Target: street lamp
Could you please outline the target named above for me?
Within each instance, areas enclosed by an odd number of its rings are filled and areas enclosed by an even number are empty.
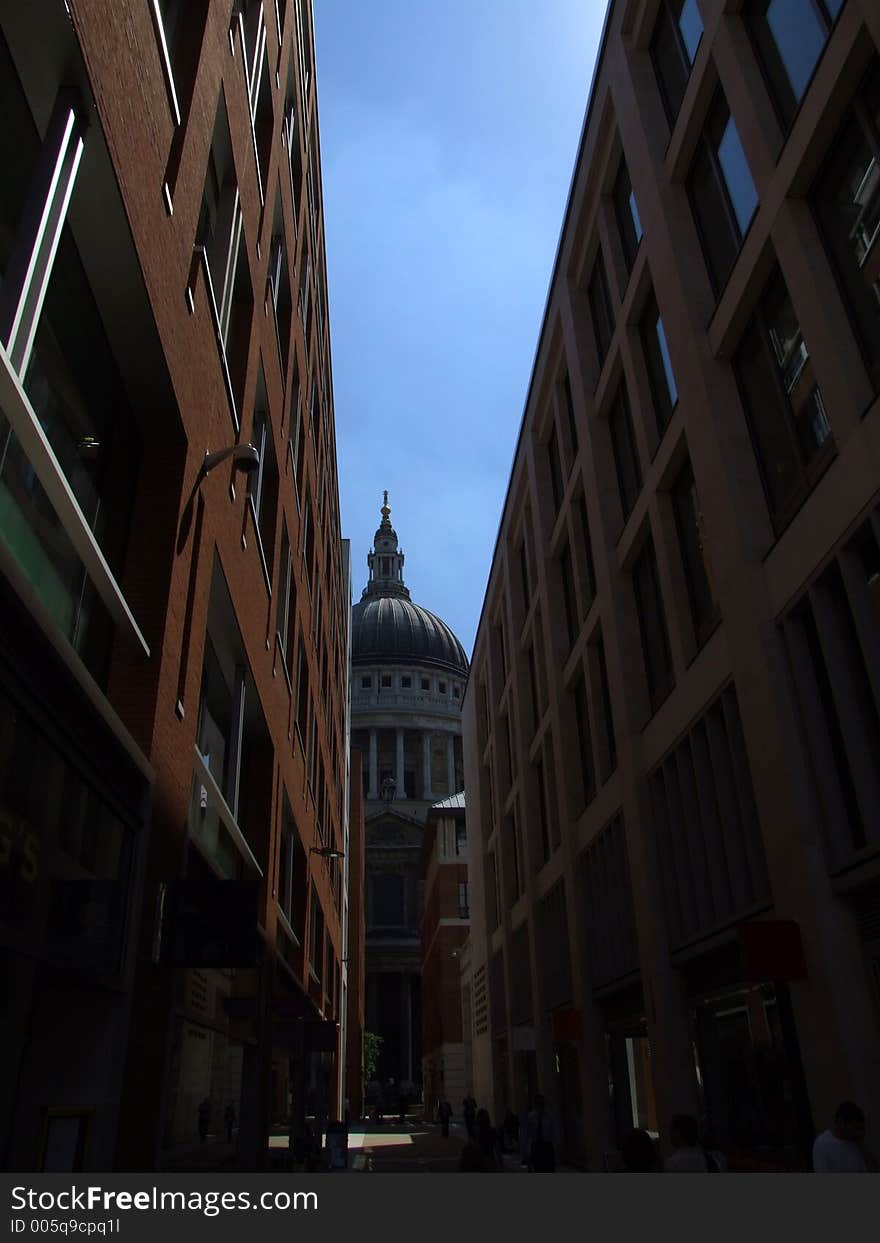
[[[200,477],[204,478],[218,465],[231,457],[236,465],[240,470],[250,473],[258,469],[260,465],[260,455],[257,449],[251,444],[237,444],[212,453],[206,453],[200,471]]]
[[[320,858],[331,859],[340,859],[345,857],[345,852],[331,847],[322,847],[310,846],[309,853],[316,853]]]
[[[381,791],[382,799],[385,804],[390,806],[394,798],[396,789],[396,782],[393,777],[389,776],[382,781]]]

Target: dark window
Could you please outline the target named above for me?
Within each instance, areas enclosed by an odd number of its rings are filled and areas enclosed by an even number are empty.
[[[558,440],[555,423],[554,424],[547,445],[548,462],[550,471],[551,485],[554,503],[554,511],[558,512],[562,499],[564,488]]]
[[[813,203],[851,315],[855,323],[874,387],[880,386],[880,62],[875,58],[871,69],[862,82],[845,121],[838,131],[812,193]]]
[[[460,698],[460,691],[459,687],[456,683],[453,687],[453,698]]]
[[[651,53],[670,125],[674,124],[683,100],[691,69],[703,31],[702,20],[695,0],[662,0],[651,43]]]
[[[571,452],[571,464],[573,468],[578,449],[578,436],[569,374],[566,372],[563,378],[562,388]]]
[[[427,677],[422,677],[420,685],[423,691],[430,691],[430,681]]]
[[[602,703],[602,742],[603,746],[602,763],[602,776],[604,781],[617,766],[616,741],[606,658],[603,639],[599,639],[595,645],[596,661],[599,675]]]
[[[750,0],[746,10],[750,28],[762,63],[770,83],[772,94],[786,128],[790,125],[823,51],[832,24],[842,4],[842,0],[762,0]]]
[[[661,435],[665,429],[677,404],[678,393],[668,348],[665,332],[653,291],[649,296],[641,322],[641,331],[653,396],[658,428]]]
[[[559,560],[559,566],[568,644],[567,651],[573,644],[578,634],[577,613],[570,547],[567,543]]]
[[[582,583],[583,589],[583,615],[586,616],[595,598],[596,590],[595,573],[590,532],[585,497],[581,494],[576,507],[580,525],[580,544],[583,562],[584,577]]]
[[[401,686],[403,689],[407,689],[411,688],[412,684],[412,680],[410,676],[401,676]]]
[[[392,684],[392,679],[390,675],[381,675],[381,688],[390,688]]]
[[[712,585],[709,560],[706,549],[702,514],[691,466],[687,462],[673,485],[671,493],[677,531],[683,562],[694,629],[698,643],[702,643],[714,626],[718,616],[718,608]]]
[[[447,684],[443,681],[438,682],[438,693],[442,694],[446,694],[447,688]]]
[[[533,730],[537,729],[538,722],[541,714],[538,687],[536,659],[534,643],[529,647],[528,658],[528,666],[532,704],[532,718]]]
[[[816,481],[835,448],[812,363],[781,273],[778,268],[771,278],[736,355],[735,362],[752,437],[759,463],[770,508],[777,524],[783,522]]]
[[[296,609],[296,586],[293,578],[288,534],[285,520],[282,516],[282,533],[279,566],[278,589],[278,599],[276,619],[276,632],[280,643],[286,671],[289,675],[293,653],[293,637]]]
[[[688,178],[688,190],[713,285],[717,293],[726,282],[738,254],[742,239],[758,206],[758,196],[738,133],[723,93],[719,90],[716,94],[705,125]]]
[[[651,708],[655,710],[670,691],[674,683],[670,650],[653,544],[649,537],[633,568],[633,579]]]
[[[623,515],[625,520],[632,511],[642,487],[642,481],[637,449],[635,442],[628,402],[624,383],[622,382],[609,416],[609,428],[611,437]]]
[[[459,882],[458,887],[458,915],[459,919],[468,919],[469,915],[468,882]]]
[[[628,270],[632,270],[642,236],[642,228],[635,198],[626,164],[622,158],[614,187],[613,194],[616,216]]]
[[[543,758],[538,758],[535,767],[535,775],[536,779],[540,838],[543,862],[545,862],[550,858],[551,850],[548,824],[546,783],[544,769]]]
[[[455,850],[457,855],[463,854],[467,846],[467,833],[465,824],[458,823],[456,826]]]
[[[585,807],[596,794],[596,784],[589,716],[588,700],[585,680],[582,675],[573,688],[572,695],[577,732],[580,764],[581,795]]]
[[[248,481],[248,492],[266,573],[270,574],[273,559],[278,493],[278,474],[274,446],[274,437],[265,410],[259,409],[255,411],[251,442],[258,451],[260,459],[258,469],[250,474]],[[259,384],[263,383],[262,369],[260,369]]]
[[[519,559],[521,580],[521,584],[523,593],[524,611],[528,611],[529,603],[531,596],[528,567],[528,563],[525,540],[524,538],[519,549]]]
[[[597,254],[588,288],[588,293],[600,370],[609,350],[614,330],[614,323],[601,248]]]
[[[368,675],[361,678],[361,687],[364,689],[371,689],[372,685],[372,677]]]

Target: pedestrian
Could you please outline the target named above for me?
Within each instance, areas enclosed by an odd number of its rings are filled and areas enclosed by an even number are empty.
[[[224,1112],[224,1122],[226,1126],[227,1138],[227,1142],[231,1144],[233,1139],[233,1130],[236,1120],[236,1113],[233,1102],[229,1102]]]
[[[473,1140],[475,1136],[475,1124],[477,1109],[477,1103],[471,1094],[464,1098],[463,1105],[463,1114],[467,1135],[470,1140]]]
[[[624,1167],[624,1172],[659,1172],[660,1168],[656,1146],[652,1138],[644,1129],[634,1129],[623,1140],[620,1151]]]
[[[198,1132],[202,1143],[206,1142],[209,1129],[212,1107],[210,1099],[206,1096],[199,1105],[197,1110],[198,1126]]]
[[[706,1150],[700,1142],[698,1121],[692,1115],[678,1114],[672,1118],[670,1126],[670,1141],[674,1150],[663,1166],[666,1172],[720,1172],[718,1162]]]
[[[452,1114],[451,1104],[444,1098],[442,1098],[438,1107],[438,1116],[441,1127],[441,1134],[443,1138],[449,1138],[450,1121]]]
[[[813,1146],[812,1159],[814,1173],[825,1173],[871,1172],[872,1165],[876,1171],[876,1161],[864,1150],[865,1116],[860,1107],[852,1101],[842,1101],[835,1112],[832,1127],[817,1136]]]
[[[492,1126],[489,1114],[486,1109],[478,1109],[475,1118],[475,1142],[483,1156],[484,1168],[487,1172],[492,1171],[496,1172],[501,1168],[498,1152],[498,1142],[497,1131]]]
[[[555,1172],[557,1134],[555,1117],[552,1111],[547,1108],[545,1097],[539,1093],[534,1097],[535,1107],[528,1115],[524,1138],[525,1155],[527,1154],[529,1169],[534,1172]]]
[[[519,1144],[519,1117],[508,1107],[505,1116],[502,1128],[502,1132],[505,1148],[515,1152],[518,1148]]]

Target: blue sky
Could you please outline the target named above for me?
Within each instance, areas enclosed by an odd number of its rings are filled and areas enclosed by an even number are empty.
[[[471,654],[540,326],[605,10],[605,0],[326,0],[315,0],[315,26],[325,222],[342,526],[352,545],[354,599],[358,599],[366,579],[366,556],[378,521],[382,490],[388,488],[394,524],[407,557],[404,576],[415,600],[446,619]]]

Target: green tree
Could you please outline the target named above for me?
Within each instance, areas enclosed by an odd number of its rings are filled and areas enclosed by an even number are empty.
[[[376,1077],[381,1046],[383,1042],[383,1037],[365,1030],[364,1037],[364,1070],[366,1083]]]

